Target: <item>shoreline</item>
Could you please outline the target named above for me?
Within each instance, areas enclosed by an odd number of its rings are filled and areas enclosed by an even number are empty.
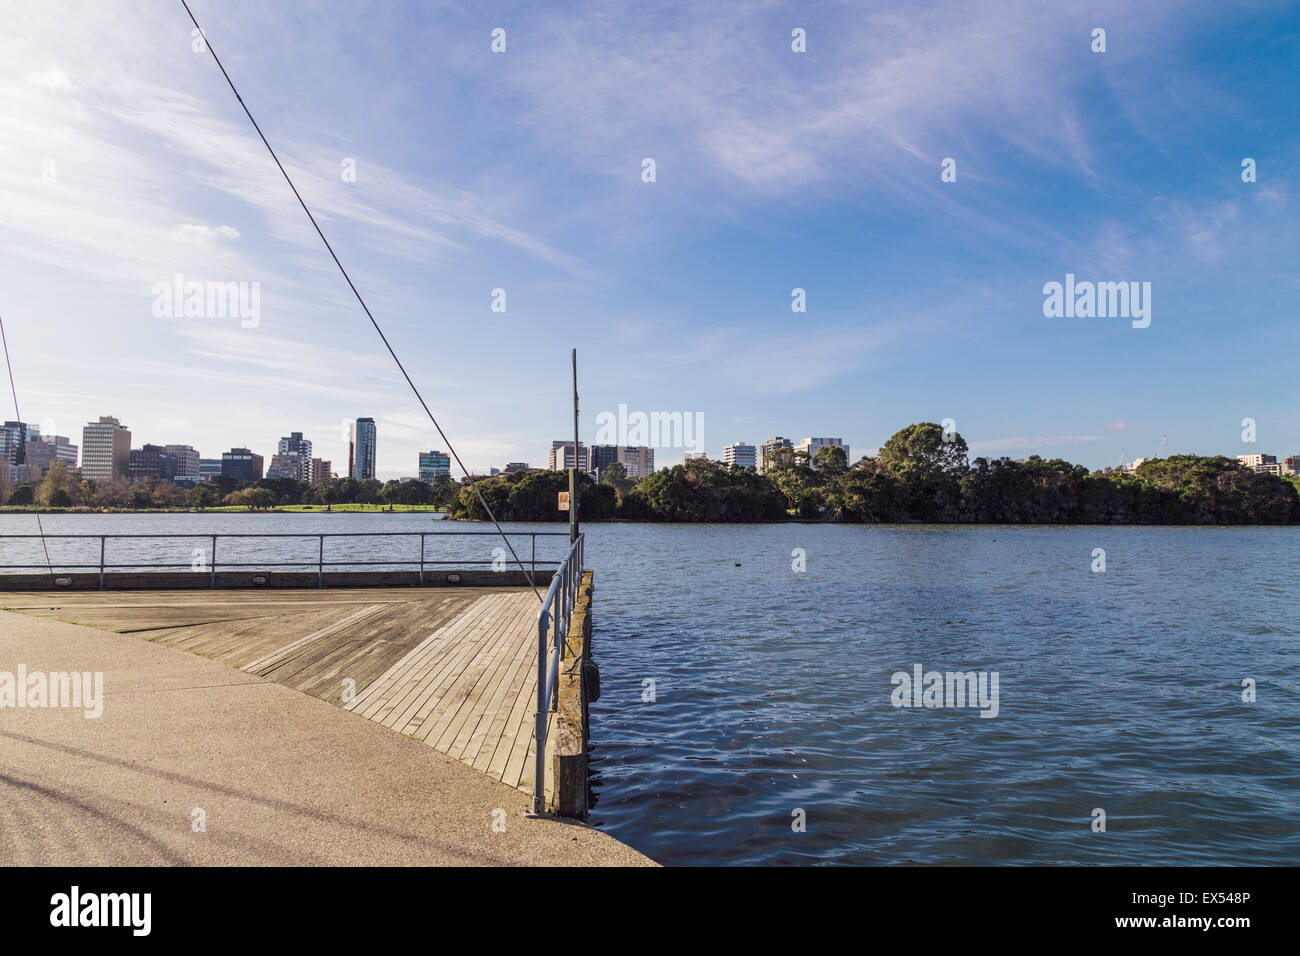
[[[1298,528],[1298,524],[1278,523],[1207,522],[1201,523],[1116,521],[1102,522],[1049,522],[1037,521],[1015,522],[911,521],[865,522],[791,517],[787,519],[759,519],[739,521],[671,521],[614,517],[582,519],[582,525],[654,525],[731,527],[749,525],[797,525],[863,527],[1055,527],[1066,528],[1077,527],[1110,528],[1121,527],[1168,528]],[[322,506],[289,506],[251,511],[241,506],[201,509],[178,508],[174,509],[39,509],[29,506],[0,506],[0,515],[70,515],[95,517],[113,515],[238,515],[417,514],[443,515],[441,520],[460,523],[489,524],[482,519],[452,517],[446,510],[423,506],[374,507],[336,506],[331,511]],[[550,521],[507,521],[514,524],[544,524],[567,528],[567,518]]]

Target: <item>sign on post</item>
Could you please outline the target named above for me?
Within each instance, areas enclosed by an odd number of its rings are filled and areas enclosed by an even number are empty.
[[[559,492],[558,499],[558,510],[562,511],[566,511],[570,510],[570,493],[566,491],[564,492]]]

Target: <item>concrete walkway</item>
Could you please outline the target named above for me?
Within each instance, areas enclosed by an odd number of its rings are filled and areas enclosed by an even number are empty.
[[[0,864],[77,865],[648,865],[653,861],[600,832],[579,824],[526,818],[526,795],[373,721],[270,681],[176,649],[65,622],[0,611],[0,672],[103,671],[104,715],[88,719],[80,709],[0,708]],[[202,810],[206,832],[194,831],[195,810]],[[505,832],[494,832],[493,818],[505,820]]]

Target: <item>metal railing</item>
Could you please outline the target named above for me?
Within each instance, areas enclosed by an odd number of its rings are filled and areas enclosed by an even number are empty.
[[[319,586],[324,587],[324,573],[327,568],[352,567],[418,567],[420,584],[424,585],[426,567],[449,566],[468,567],[480,565],[497,566],[502,558],[437,560],[427,556],[426,539],[444,537],[502,537],[495,531],[439,531],[435,532],[377,532],[184,534],[179,533],[0,535],[0,548],[7,541],[25,539],[52,541],[64,539],[99,541],[99,558],[97,563],[53,561],[53,566],[64,571],[81,570],[98,570],[100,589],[105,587],[105,571],[111,569],[150,570],[189,569],[208,573],[211,587],[215,588],[217,569],[253,569],[269,571],[276,568],[316,568]],[[169,539],[175,541],[208,540],[211,548],[210,554],[185,562],[158,562],[132,563],[107,560],[107,542],[120,539]],[[217,542],[227,539],[316,539],[318,543],[314,560],[270,561],[217,561]],[[326,560],[325,540],[339,538],[419,538],[420,548],[418,561],[387,557],[382,560]],[[568,537],[567,532],[506,532],[508,538],[530,537],[531,547],[527,559],[520,555],[535,576],[538,566],[562,565],[561,561],[537,559],[537,537]],[[0,564],[0,573],[17,569],[48,571],[38,559],[18,564]],[[505,570],[517,569],[510,559],[505,559]]]
[[[584,535],[579,534],[556,571],[538,613],[537,704],[535,733],[536,753],[533,814],[540,815],[545,812],[545,757],[549,714],[553,707],[560,662],[563,657],[570,618],[584,569]]]

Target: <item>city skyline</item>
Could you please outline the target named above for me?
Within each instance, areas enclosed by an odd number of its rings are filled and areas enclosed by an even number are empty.
[[[500,4],[487,24],[454,8],[358,3],[354,18],[290,14],[242,0],[197,12],[445,428],[470,470],[539,457],[535,435],[563,433],[570,410],[566,351],[578,347],[584,442],[604,410],[678,408],[708,422],[709,452],[804,422],[868,452],[909,422],[953,419],[975,455],[1061,457],[1098,469],[1146,455],[1167,434],[1164,453],[1245,454],[1241,421],[1256,421],[1259,445],[1284,455],[1300,447],[1288,380],[1298,334],[1289,317],[1296,287],[1295,126],[1256,119],[1289,114],[1289,60],[1272,3],[1243,11],[1169,2],[1064,12],[927,4],[904,17],[782,7],[721,11],[664,9],[632,25],[598,2],[561,11]],[[131,1],[69,18],[44,5],[12,10],[0,81],[7,103],[0,140],[0,276],[18,391],[26,420],[52,418],[60,435],[103,395],[138,434],[205,447],[274,447],[267,408],[299,423],[341,471],[348,408],[369,407],[381,433],[376,474],[397,478],[439,438],[397,374],[206,55],[193,50],[189,22],[167,7]],[[1150,324],[1044,315],[1044,285],[1067,278],[1150,284]],[[160,317],[155,307],[175,280],[256,284],[257,319]],[[580,22],[583,48],[605,50],[598,67],[561,41]],[[292,34],[299,49],[330,50],[329,57],[283,57],[283,37]],[[500,23],[513,39],[505,54],[491,53],[489,30]],[[1240,65],[1209,76],[1195,65],[1237,56]],[[734,90],[724,110],[698,88]],[[791,51],[791,28],[807,30],[807,52]],[[399,69],[372,49],[409,50]],[[1104,54],[1089,48],[1098,24],[1109,32]],[[676,463],[686,449],[658,449],[659,465]],[[656,181],[642,181],[643,159],[656,160]]]
[[[165,453],[186,461],[219,463],[234,452],[249,452],[264,462],[261,477],[296,477],[289,473],[272,474],[275,469],[288,467],[291,460],[299,478],[314,483],[318,477],[314,470],[322,464],[337,476],[349,476],[351,469],[346,451],[341,469],[333,469],[331,460],[313,454],[314,441],[298,430],[275,439],[276,452],[261,454],[253,445],[235,446],[206,457],[194,444],[137,441],[134,428],[107,414],[84,423],[80,445],[70,443],[66,437],[41,430],[52,422],[6,421],[0,432],[3,443],[0,456],[13,462],[13,445],[57,441],[58,453],[50,451],[49,462],[57,457],[70,467],[83,468],[85,450],[94,446],[86,429],[110,427],[125,434],[126,442],[116,453],[125,452],[125,474],[132,479],[139,468],[153,474],[151,466],[140,462],[141,455]],[[723,446],[720,452],[668,450],[670,456],[681,454],[681,461],[654,462],[660,446],[621,446],[582,441],[579,462],[582,469],[596,474],[606,459],[628,465],[628,477],[638,478],[657,470],[700,457],[730,465],[739,456],[739,464],[762,472],[768,448],[783,448],[807,454],[810,461],[821,447],[843,446],[850,465],[864,456],[873,457],[880,451],[876,446],[854,457],[850,446],[839,438],[807,437],[796,440],[777,436],[753,444],[738,440]],[[375,475],[381,481],[411,478],[413,474],[445,474],[458,481],[462,476],[454,473],[451,456],[438,450],[416,452],[416,469],[398,467],[390,475],[380,472]],[[1254,450],[1223,455],[1254,467],[1247,459],[1283,461],[1282,475],[1300,473],[1300,455],[1285,451],[1261,452]],[[549,453],[528,460],[544,460],[549,468],[557,467],[557,452],[564,447],[566,466],[573,466],[572,440],[551,440]],[[1166,451],[1163,436],[1152,455],[1126,455],[1122,460],[1092,470],[1133,466],[1152,458],[1181,453]],[[522,461],[507,461],[499,467],[494,464],[470,472],[476,476],[486,476],[524,467],[541,468]],[[371,418],[365,416],[346,422],[350,431],[358,420],[371,429],[371,445],[377,444],[378,427]],[[89,476],[102,477],[103,464],[96,461]],[[1033,453],[1005,457],[1023,461]],[[1258,448],[1258,441],[1243,442],[1243,447]],[[968,458],[1004,456],[981,455],[971,450]],[[78,456],[74,462],[64,454],[70,449]],[[191,472],[183,467],[174,474],[188,476]],[[27,435],[20,443],[14,431]],[[1194,449],[1187,454],[1205,454]]]

